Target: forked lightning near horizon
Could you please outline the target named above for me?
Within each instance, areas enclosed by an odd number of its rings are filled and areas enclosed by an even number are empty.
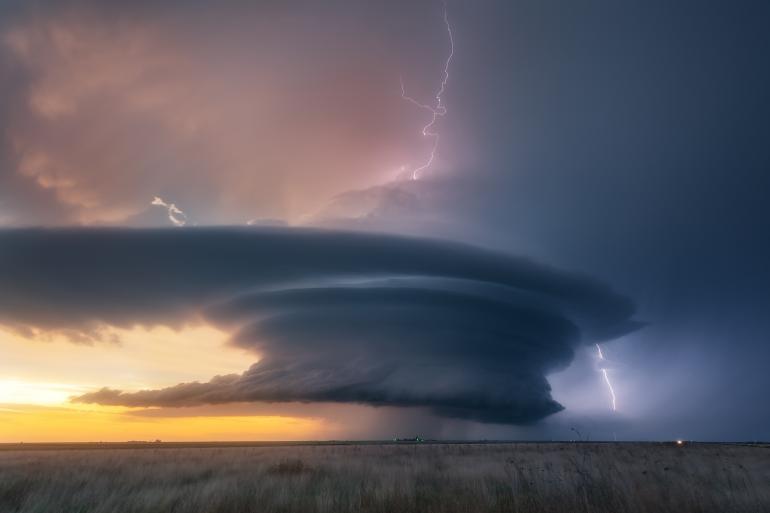
[[[610,394],[611,400],[611,405],[612,411],[617,411],[616,396],[614,389],[611,382],[606,367],[600,367],[600,370],[603,375],[604,380],[608,388]],[[606,361],[606,359],[599,344],[598,343],[594,345],[597,347],[598,358],[600,362]]]

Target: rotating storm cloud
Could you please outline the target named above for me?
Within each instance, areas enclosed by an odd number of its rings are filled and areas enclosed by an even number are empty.
[[[174,407],[246,402],[329,402],[426,409],[436,416],[502,424],[527,424],[562,410],[562,406],[552,398],[546,374],[568,366],[579,348],[636,330],[633,303],[600,282],[512,256],[445,241],[359,233],[279,228],[206,228],[121,230],[76,228],[64,230],[27,229],[0,232],[0,323],[28,336],[61,333],[97,341],[105,326],[125,327],[207,323],[231,334],[229,343],[253,353],[256,362],[244,372],[158,389],[127,391],[106,387],[80,396],[75,401],[136,407]]]
[[[79,402],[140,407],[178,407],[243,402],[331,402],[427,409],[438,417],[506,424],[531,424],[563,409],[552,397],[547,375],[571,364],[575,351],[636,329],[631,302],[595,281],[507,255],[438,240],[279,228],[248,230],[226,229],[191,229],[186,211],[161,196],[154,196],[150,206],[165,209],[169,224],[186,229],[172,233],[161,230],[84,230],[7,232],[0,235],[8,250],[0,261],[2,323],[30,337],[63,332],[73,340],[98,341],[107,327],[172,326],[191,322],[209,324],[230,333],[230,344],[253,353],[256,363],[243,372],[158,389],[126,391],[108,387],[76,397]],[[441,140],[437,125],[448,113],[443,97],[456,47],[446,2],[442,2],[442,18],[448,44],[439,84],[428,104],[409,95],[402,76],[400,98],[430,115],[419,133],[431,143],[426,158],[409,170],[410,180],[419,180],[435,161]],[[33,281],[35,276],[51,276],[50,288],[23,287],[19,275]],[[41,254],[60,255],[64,260],[32,258],[31,247]],[[615,397],[606,368],[601,369],[616,410]],[[62,290],[72,301],[59,301]],[[23,297],[23,306],[9,298]]]

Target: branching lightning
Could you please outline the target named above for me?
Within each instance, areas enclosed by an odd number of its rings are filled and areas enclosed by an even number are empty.
[[[150,205],[163,207],[167,209],[168,217],[171,222],[176,226],[185,226],[188,221],[187,215],[173,203],[166,203],[161,197],[155,196]]]
[[[617,411],[616,400],[616,395],[613,387],[609,378],[608,372],[605,367],[600,367],[600,371],[602,372],[604,380],[608,388],[611,398],[611,406],[613,411]],[[600,362],[606,361],[606,360],[599,344],[595,344]]]
[[[447,110],[442,101],[442,96],[445,90],[449,77],[449,69],[454,53],[454,43],[452,30],[449,22],[447,8],[446,0],[444,0],[443,5],[444,9],[443,16],[450,44],[450,51],[445,63],[442,80],[439,88],[434,97],[435,103],[431,105],[421,103],[410,96],[406,94],[403,78],[400,79],[401,89],[401,95],[403,99],[422,109],[429,111],[431,115],[430,121],[423,127],[421,132],[424,137],[429,137],[433,140],[430,153],[428,158],[423,164],[416,168],[411,173],[411,180],[417,180],[422,172],[431,166],[435,158],[439,143],[440,135],[434,128],[438,118],[446,116]]]

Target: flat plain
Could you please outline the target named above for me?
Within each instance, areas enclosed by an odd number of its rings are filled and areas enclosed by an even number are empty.
[[[240,513],[451,512],[496,512],[603,513],[770,512],[770,447],[721,444],[607,443],[464,443],[382,444],[378,443],[322,444],[142,444],[0,445],[0,513],[51,513],[163,513],[167,512]]]

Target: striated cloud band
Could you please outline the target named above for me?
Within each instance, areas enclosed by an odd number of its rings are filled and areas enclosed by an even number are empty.
[[[257,362],[241,375],[218,376],[206,382],[183,383],[163,389],[126,392],[105,388],[74,399],[81,402],[142,407],[151,406],[173,407],[248,401],[271,402],[341,402],[427,408],[439,416],[498,423],[524,423],[536,421],[563,408],[551,396],[546,374],[570,364],[577,346],[613,338],[637,328],[632,302],[595,280],[512,256],[452,242],[386,235],[285,228],[197,228],[189,229],[33,229],[0,231],[0,324],[30,336],[54,332],[66,334],[76,341],[96,342],[105,326],[162,325],[177,326],[200,319],[231,332],[231,343],[254,352]]]

